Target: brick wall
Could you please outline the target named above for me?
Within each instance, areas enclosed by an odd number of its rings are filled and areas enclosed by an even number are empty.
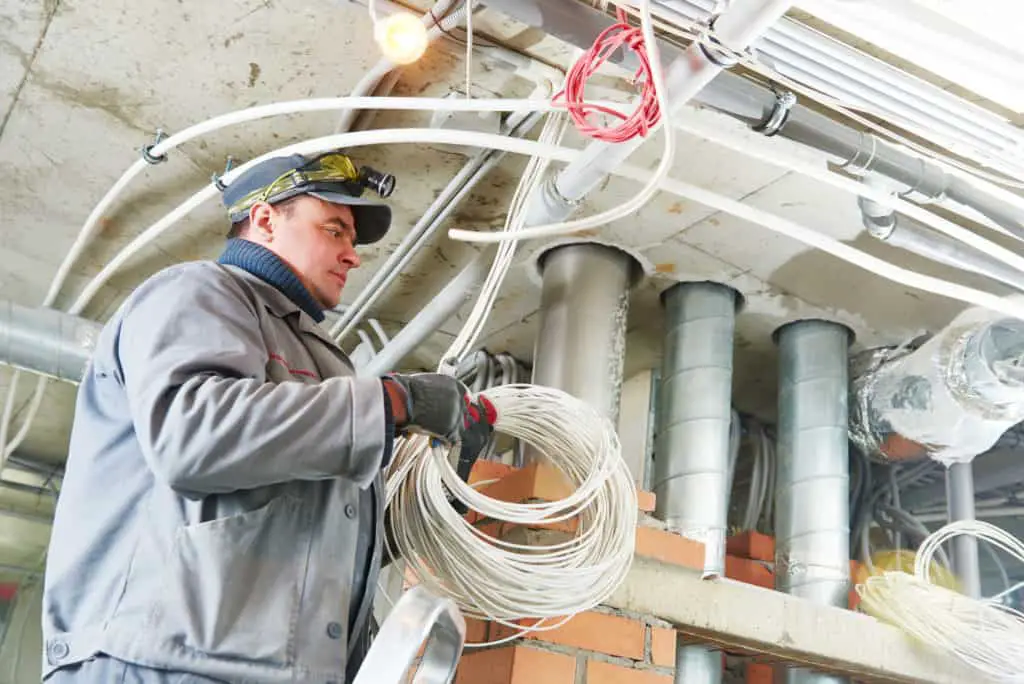
[[[600,608],[576,616],[563,626],[551,631],[533,632],[509,645],[477,650],[468,649],[462,657],[455,684],[671,684],[675,657],[675,634],[666,624],[650,618]],[[502,639],[514,633],[510,626],[473,621],[469,633],[475,641]]]

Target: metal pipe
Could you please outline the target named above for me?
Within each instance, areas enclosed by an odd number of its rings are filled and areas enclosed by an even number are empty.
[[[731,425],[732,419],[731,400],[735,314],[739,295],[734,289],[715,283],[680,283],[663,293],[666,320],[659,400],[657,406],[653,491],[656,495],[656,516],[682,535],[705,544],[704,574],[709,577],[724,576],[728,507],[730,489]],[[721,654],[717,650],[691,643],[681,634],[677,636],[676,681],[691,684],[717,684],[722,678]]]
[[[633,257],[618,249],[592,243],[582,243],[556,247],[541,256],[542,286],[538,333],[535,342],[532,382],[561,389],[589,403],[617,424],[624,363],[625,336],[630,290],[639,272],[639,266]]]
[[[955,239],[931,229],[911,218],[898,214],[892,209],[881,205],[868,198],[861,197],[858,201],[862,214],[862,222],[871,236],[890,245],[913,253],[936,262],[991,278],[1024,292],[1024,274],[998,260],[967,246]]]
[[[820,320],[805,320],[784,325],[775,334],[779,347],[778,441],[776,491],[776,589],[823,605],[844,607],[848,605],[849,574],[848,427],[848,349],[851,339],[851,332],[842,325]],[[798,670],[788,670],[785,677],[788,684],[820,684],[843,681],[834,677]]]
[[[946,173],[936,162],[904,151],[869,133],[863,133],[804,106],[798,104],[788,107],[780,128],[768,127],[765,131],[820,150],[832,156],[840,163],[880,173],[928,197],[949,199],[976,210],[1017,237],[1024,239],[1024,209],[978,186]],[[611,17],[584,3],[553,3],[536,0],[487,0],[487,4],[531,26],[536,27],[576,47],[588,49],[599,32],[613,24]],[[778,113],[779,99],[792,94],[775,92],[738,75],[723,70],[694,97],[695,101],[739,120],[759,130]],[[620,50],[609,61],[631,75],[639,65],[634,54]],[[658,46],[665,61],[676,59],[684,53],[679,47],[660,40]],[[573,206],[567,206],[562,215],[552,214],[553,219],[562,220],[570,214]]]
[[[592,141],[578,157],[568,164],[544,193],[537,193],[536,198],[529,208],[526,224],[532,226],[565,219],[572,213],[579,201],[602,182],[609,170],[629,157],[646,139],[638,136],[626,142],[612,143],[600,141]],[[672,61],[665,73],[665,87],[671,109],[678,112],[710,83],[729,63],[714,55],[714,45],[695,40],[682,54]],[[726,47],[743,50],[768,27],[782,17],[792,4],[792,0],[734,0],[727,11],[715,21],[716,38]]]
[[[951,464],[946,473],[948,512],[949,521],[972,521],[976,519],[972,462]],[[965,594],[973,598],[981,598],[981,587],[978,538],[968,535],[960,535],[952,539],[953,551],[953,568],[960,580]]]
[[[507,155],[504,150],[482,150],[472,157],[443,190],[368,282],[331,328],[331,334],[337,339],[344,339],[358,324],[367,310],[377,301],[387,288],[472,190]],[[525,137],[542,117],[544,113],[532,112],[512,120],[507,128],[507,134],[512,137]]]
[[[47,308],[27,308],[9,301],[0,301],[0,363],[72,383],[77,383],[81,380],[101,329],[100,324],[70,314]]]
[[[489,270],[497,249],[497,244],[485,249],[478,254],[412,319],[363,367],[358,370],[359,374],[371,377],[383,374],[394,369],[403,358],[414,350],[460,309],[479,287]]]

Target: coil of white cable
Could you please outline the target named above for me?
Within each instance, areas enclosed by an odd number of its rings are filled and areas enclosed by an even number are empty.
[[[633,558],[637,517],[636,490],[621,455],[621,448],[612,422],[591,406],[557,389],[520,384],[495,387],[486,392],[499,413],[495,431],[524,440],[541,453],[545,463],[564,474],[570,495],[554,502],[512,503],[494,499],[462,482],[449,464],[447,448],[431,447],[424,436],[404,440],[395,456],[388,478],[389,517],[396,554],[404,558],[420,581],[436,592],[452,597],[467,615],[489,619],[519,628],[514,619],[541,618],[534,631],[554,626],[551,619],[568,617],[602,603],[626,576]],[[530,528],[574,520],[575,531],[536,545],[512,542],[485,533],[458,514],[447,498],[452,494],[490,521],[500,521]]]
[[[952,537],[968,534],[990,543],[1024,562],[1024,543],[997,527],[981,521],[958,521],[937,530],[922,543],[915,561],[915,573],[887,572],[869,577],[865,583],[857,586],[864,610],[875,617],[898,627],[914,640],[928,645],[938,651],[950,654],[986,676],[991,681],[1014,683],[1024,682],[1024,673],[1019,665],[1024,658],[1024,615],[1012,608],[990,601],[974,599],[949,589],[932,583],[931,571],[933,558],[940,545]]]

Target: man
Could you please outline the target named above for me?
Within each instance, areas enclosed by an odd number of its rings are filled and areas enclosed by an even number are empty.
[[[53,529],[44,594],[44,678],[52,682],[343,682],[351,680],[367,647],[372,598],[382,558],[384,489],[380,470],[389,462],[395,431],[416,430],[462,446],[461,476],[489,438],[494,407],[468,404],[457,380],[436,374],[357,379],[348,358],[319,327],[326,309],[337,305],[350,270],[360,265],[355,246],[379,241],[390,227],[390,208],[362,195],[361,175],[346,157],[336,153],[310,160],[297,156],[268,159],[243,173],[223,193],[233,227],[219,261],[179,264],[156,274],[132,293],[105,327],[80,388],[64,482]]]

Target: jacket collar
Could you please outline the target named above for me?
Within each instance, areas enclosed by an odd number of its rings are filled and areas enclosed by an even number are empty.
[[[284,296],[293,305],[285,308],[292,310],[299,309],[305,312],[318,324],[325,319],[323,309],[287,264],[271,251],[259,244],[240,238],[229,239],[224,250],[218,260],[219,264],[237,267],[267,283]],[[284,315],[290,311],[277,310],[278,315]]]

